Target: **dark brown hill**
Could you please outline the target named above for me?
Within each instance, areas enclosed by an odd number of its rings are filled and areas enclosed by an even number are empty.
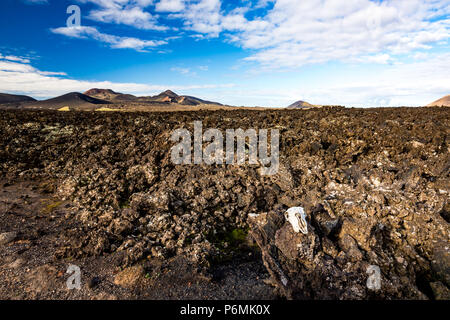
[[[67,94],[46,100],[33,102],[26,105],[27,108],[52,109],[58,109],[68,107],[72,109],[88,110],[95,109],[97,105],[106,104],[110,104],[110,102],[105,100],[98,99],[81,93],[76,92],[72,92]]]
[[[137,97],[133,95],[129,94],[125,94],[116,92],[110,89],[102,89],[94,88],[85,92],[84,94],[94,98],[110,101],[133,101],[137,99]]]
[[[16,95],[12,94],[0,93],[0,104],[11,103],[29,102],[36,101],[34,98],[28,96],[22,95]]]

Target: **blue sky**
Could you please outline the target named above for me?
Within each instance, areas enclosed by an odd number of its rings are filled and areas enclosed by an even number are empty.
[[[305,100],[314,104],[336,104],[360,107],[409,105],[413,106],[426,104],[450,93],[450,52],[449,48],[450,26],[450,0],[440,0],[229,0],[1,0],[0,8],[0,92],[27,94],[40,99],[54,96],[72,91],[84,91],[93,87],[111,88],[117,91],[139,95],[152,95],[166,89],[234,105],[284,107],[297,100]],[[81,9],[81,26],[67,26],[67,7],[75,4]]]

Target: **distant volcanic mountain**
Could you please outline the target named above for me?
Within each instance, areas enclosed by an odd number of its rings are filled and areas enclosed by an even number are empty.
[[[179,98],[179,97],[177,94],[170,90],[167,90],[151,98],[153,100],[164,102],[177,103]]]
[[[180,96],[178,100],[178,104],[189,105],[207,104],[222,105],[221,103],[204,100],[202,100],[202,99],[190,96]]]
[[[315,105],[313,105],[307,102],[300,100],[299,100],[288,106],[287,109],[294,109],[309,108],[318,107]]]
[[[103,100],[112,101],[133,101],[137,99],[137,97],[133,95],[129,94],[126,94],[118,93],[110,89],[100,89],[94,88],[85,92],[84,94],[91,97]]]
[[[0,104],[13,103],[29,102],[36,101],[34,98],[28,96],[22,95],[16,95],[10,94],[0,93]]]
[[[73,92],[50,99],[38,101],[30,97],[5,94],[0,94],[0,107],[9,109],[14,108],[47,109],[51,109],[63,111],[76,110],[119,110],[145,110],[145,108],[171,108],[195,106],[201,108],[207,105],[214,108],[223,106],[222,104],[204,100],[190,96],[180,96],[169,89],[155,96],[148,96],[138,97],[133,95],[116,92],[110,89],[105,89],[93,88],[84,93]]]
[[[96,105],[106,104],[110,104],[110,102],[105,100],[98,99],[81,93],[76,92],[72,92],[61,96],[46,100],[33,102],[26,105],[26,107],[31,108],[54,109],[58,109],[67,107],[72,108],[83,110],[90,110],[95,109]]]
[[[213,102],[190,96],[181,96],[170,90],[167,90],[155,96],[151,96],[137,97],[137,101],[145,103],[171,104],[188,105],[195,106],[203,104],[219,105],[223,105],[217,102]]]
[[[446,96],[427,105],[428,106],[433,106],[446,107],[450,107],[450,95],[446,95]]]
[[[134,102],[139,103],[164,105],[169,104],[190,105],[194,106],[202,104],[208,104],[221,105],[220,103],[203,100],[195,97],[189,96],[180,96],[171,90],[167,90],[157,95],[153,96],[147,96],[137,97],[133,95],[120,93],[114,91],[110,89],[99,89],[95,88],[87,91],[83,94],[95,98],[109,101],[114,102],[120,102],[124,103],[129,102]]]

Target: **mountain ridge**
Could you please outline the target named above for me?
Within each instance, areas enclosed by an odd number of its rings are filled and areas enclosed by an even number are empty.
[[[3,93],[0,93],[0,104],[12,103],[31,102],[35,101],[37,100],[33,98],[25,95],[19,95]]]
[[[313,105],[305,101],[301,100],[300,100],[298,101],[297,101],[288,106],[287,109],[296,109],[307,108],[318,107],[315,105]]]
[[[429,107],[435,106],[444,107],[450,107],[450,95],[447,95],[427,105]]]
[[[125,94],[116,92],[110,89],[102,89],[94,88],[86,91],[84,94],[91,97],[103,100],[112,101],[133,101],[137,99],[137,97],[133,95],[129,94]]]
[[[98,105],[107,104],[111,104],[111,102],[105,100],[99,99],[77,92],[71,92],[66,94],[45,100],[37,101],[29,103],[23,106],[28,108],[49,109],[58,109],[67,107],[71,108],[75,108],[85,110],[94,109]]]
[[[93,98],[104,99],[110,101],[114,101],[121,102],[126,101],[142,103],[172,104],[177,104],[191,106],[196,106],[202,104],[207,104],[222,105],[221,103],[204,100],[196,97],[184,95],[179,95],[171,90],[166,90],[156,95],[152,96],[135,96],[116,92],[110,89],[103,89],[94,88],[83,93]]]

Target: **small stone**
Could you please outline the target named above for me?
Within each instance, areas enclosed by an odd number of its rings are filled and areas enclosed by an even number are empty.
[[[275,237],[275,244],[280,251],[290,260],[297,260],[301,262],[304,266],[310,267],[314,264],[313,260],[314,256],[314,250],[317,249],[318,244],[315,233],[311,232],[305,235],[296,233],[291,226],[287,225],[277,231]]]
[[[17,237],[17,233],[15,232],[8,232],[0,234],[0,245],[2,245],[7,244],[11,242]]]
[[[336,247],[332,241],[325,237],[322,240],[322,249],[324,253],[334,258],[336,258],[339,252],[338,251]]]
[[[135,265],[137,266],[130,267],[125,269],[116,275],[114,281],[115,284],[124,287],[134,287],[143,276],[144,274],[144,268],[139,265]]]
[[[424,144],[418,141],[414,141],[416,140],[412,141],[411,140],[411,145],[415,148],[419,148],[424,147]]]
[[[431,282],[430,285],[434,295],[434,298],[437,300],[450,300],[450,290],[441,282]]]
[[[437,278],[438,279],[448,286],[450,286],[450,250],[448,244],[444,241],[440,241],[436,243],[433,251],[433,258],[431,261],[431,267]]]
[[[100,282],[100,278],[96,277],[94,277],[90,279],[88,283],[88,288],[92,289],[97,286]]]
[[[361,252],[358,248],[356,241],[349,235],[348,234],[344,234],[339,240],[339,245],[341,248],[346,254],[350,260],[354,262],[362,260],[363,256]]]
[[[24,264],[24,260],[20,258],[17,259],[8,265],[8,267],[12,269],[16,269],[20,267]]]
[[[103,292],[102,292],[93,298],[94,300],[111,301],[118,300],[117,296]]]

